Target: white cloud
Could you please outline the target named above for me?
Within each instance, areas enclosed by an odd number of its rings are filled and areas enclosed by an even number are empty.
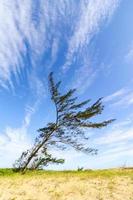
[[[118,147],[119,146],[120,143],[120,145],[124,143],[124,145],[128,143],[129,142],[133,141],[133,125],[132,127],[133,121],[133,116],[132,114],[130,115],[126,118],[123,119],[123,120],[113,123],[110,129],[106,130],[102,136],[99,136],[93,140],[93,143],[96,145],[112,145],[110,146],[114,145]],[[119,145],[117,146],[117,143]]]
[[[41,96],[38,96],[38,98],[34,103],[31,107],[31,105],[27,105],[25,109],[25,116],[23,121],[22,122],[22,126],[18,128],[6,127],[5,131],[2,133],[0,133],[0,167],[12,167],[12,165],[16,159],[20,156],[22,152],[30,148],[32,144],[32,140],[29,136],[28,129],[30,125],[32,117],[35,113],[37,110],[40,103]]]
[[[104,98],[104,102],[108,102],[120,97],[125,95],[126,93],[127,95],[127,91],[128,92],[126,88],[123,88],[110,95]]]
[[[25,66],[23,57],[26,56],[27,51],[30,51],[31,61],[32,65],[36,64],[37,59],[40,59],[40,57],[45,50],[48,45],[48,37],[47,39],[48,34],[46,31],[46,27],[51,26],[55,19],[54,19],[51,8],[48,3],[44,2],[44,0],[41,0],[38,5],[34,5],[32,0],[24,0],[20,2],[16,0],[11,1],[9,0],[2,0],[0,4],[0,39],[1,43],[0,48],[0,79],[2,83],[6,81],[12,86],[11,74],[13,73],[16,75],[16,79],[20,75],[21,71]],[[36,23],[34,19],[35,17],[39,19]],[[39,6],[38,11],[35,11],[37,6]],[[51,18],[53,19],[50,25],[50,18]],[[52,14],[49,16],[49,12]],[[27,45],[28,47],[30,49],[27,49]]]
[[[75,71],[75,75],[74,75],[72,87],[75,88],[77,88],[78,93],[81,94],[85,92],[86,90],[92,83],[95,79],[97,75],[98,71],[99,70],[95,71],[94,71],[89,63],[89,60],[87,64],[87,62],[77,70]]]
[[[132,156],[133,150],[132,151],[133,133],[133,125],[132,127],[133,120],[133,116],[130,116],[130,117],[122,121],[118,122],[115,123],[110,130],[106,131],[102,136],[99,136],[93,140],[93,144],[99,149],[99,154],[98,159],[97,157],[98,162],[103,162],[103,166],[105,166],[105,168],[110,167],[119,167],[123,165],[125,161],[128,164],[133,164]]]
[[[99,149],[99,153],[97,158],[96,158],[94,162],[92,161],[94,160],[90,161],[94,164],[95,167],[97,160],[97,163],[101,163],[102,164],[97,166],[104,168],[113,167],[121,167],[125,164],[128,166],[132,166],[133,164],[133,158],[132,160],[133,150],[132,146],[133,142],[133,114],[131,114],[129,115],[123,119],[112,124],[110,129],[107,129],[103,131],[103,134],[98,136],[92,140],[92,144],[98,148]],[[123,96],[123,92],[121,92],[125,90],[119,90],[119,92],[114,93],[117,95],[112,95],[112,99],[110,95],[110,97],[108,100],[112,101],[113,100],[118,96],[122,94]]]
[[[30,11],[30,1],[27,2],[27,4],[25,0],[21,5],[21,10],[19,4],[18,6],[17,1],[15,1],[11,2],[7,0],[3,1],[1,1],[0,8],[0,25],[1,23],[0,32],[0,38],[1,42],[0,51],[0,79],[4,81],[9,81],[11,85],[11,74],[12,72],[16,74],[16,75],[20,73],[20,69],[22,62],[22,60],[21,53],[25,54],[26,52],[26,48],[24,45],[24,38],[25,40],[27,26],[29,26],[30,28],[29,19],[30,16],[25,15],[27,14],[25,13]],[[25,33],[24,31],[21,35],[21,30],[24,25],[25,25]],[[31,29],[31,35],[33,30],[32,31]],[[18,22],[19,19],[19,24]]]
[[[103,135],[105,136],[99,137],[96,139],[95,139],[94,143],[98,144],[98,145],[113,144],[119,142],[125,141],[128,142],[133,140],[133,127],[132,129],[126,130],[116,130],[112,132],[108,132],[110,133]]]
[[[110,18],[117,7],[119,0],[103,0],[101,4],[101,0],[89,0],[73,1],[63,0],[53,1],[51,5],[50,1],[40,0],[37,6],[35,5],[32,0],[25,0],[21,1],[15,0],[1,0],[0,7],[0,39],[1,43],[0,48],[0,85],[8,90],[8,83],[12,88],[14,87],[11,79],[11,75],[13,72],[18,80],[21,75],[21,71],[25,69],[25,64],[23,58],[27,53],[27,45],[30,50],[31,62],[33,66],[32,73],[29,74],[29,81],[30,87],[34,94],[36,94],[37,98],[33,104],[27,104],[25,117],[20,128],[14,128],[8,127],[3,134],[0,134],[0,153],[1,167],[10,166],[23,150],[28,149],[32,142],[28,138],[27,128],[30,124],[32,115],[35,113],[42,97],[45,93],[44,84],[38,77],[36,71],[38,66],[35,65],[48,48],[51,48],[51,67],[57,59],[58,52],[59,50],[60,36],[62,29],[61,27],[67,27],[73,35],[70,39],[65,34],[65,30],[63,33],[63,39],[67,42],[68,48],[68,53],[66,57],[66,62],[64,66],[65,69],[71,65],[73,59],[75,59],[75,53],[81,53],[83,48],[88,45],[92,37],[99,31],[101,24]],[[84,54],[83,64],[75,74],[75,86],[81,88],[81,92],[85,91],[87,87],[91,84],[97,75],[97,71],[94,71],[88,62],[89,57]],[[113,142],[118,142],[118,138],[122,135],[121,141],[132,139],[132,129],[130,129],[125,136],[123,132],[116,132],[116,141],[113,136],[106,135],[108,139]],[[122,90],[105,99],[108,101],[113,100],[117,97],[121,97],[125,92]],[[71,160],[78,156],[72,152],[74,156]],[[130,98],[130,105],[133,101],[132,97]],[[34,16],[34,11],[38,16]],[[101,138],[103,142],[105,138]],[[35,12],[36,8],[39,11]],[[37,18],[37,21],[32,19]],[[51,47],[51,41],[53,42]]]
[[[80,18],[77,22],[77,24],[75,27],[74,33],[71,38],[69,42],[68,51],[68,53],[66,57],[66,62],[64,66],[63,67],[64,70],[67,70],[71,64],[76,53],[80,51],[82,52],[82,48],[89,44],[90,41],[95,34],[97,32],[98,32],[101,26],[105,20],[109,20],[110,16],[112,16],[112,15],[117,7],[119,2],[119,0],[103,0],[101,4],[101,1],[99,0],[91,0],[89,1],[81,1],[81,6],[80,4],[81,9],[79,13],[80,13]]]
[[[53,65],[56,60],[59,48],[59,43],[62,38],[67,42],[68,46],[68,52],[67,59],[66,63],[71,62],[72,57],[74,57],[74,53],[80,49],[82,49],[83,45],[88,44],[95,32],[97,32],[101,24],[105,19],[109,19],[109,16],[113,13],[117,6],[119,0],[104,0],[101,4],[101,0],[85,0],[77,2],[78,1],[64,1],[60,0],[52,2],[47,2],[44,0],[40,0],[37,4],[31,0],[24,0],[21,2],[17,0],[1,0],[0,7],[0,39],[1,43],[0,48],[0,85],[3,87],[7,87],[8,84],[13,88],[11,76],[13,72],[18,79],[25,67],[25,57],[28,51],[30,51],[31,64],[35,67],[38,61],[44,54],[47,49],[51,48],[51,59],[52,57],[51,65]],[[70,31],[73,35],[70,40],[70,42],[67,33],[64,31],[66,27]],[[53,45],[51,46],[52,41],[53,41]]]
[[[125,57],[125,61],[127,61],[129,63],[133,61],[133,42],[132,42]]]
[[[108,96],[103,99],[103,102],[108,103],[110,103],[110,106],[116,106],[114,107],[119,106],[123,106],[124,108],[129,106],[133,105],[133,93],[132,89],[129,88],[129,87],[125,87],[121,89]]]
[[[120,106],[127,107],[133,105],[133,92],[131,92],[126,95],[121,98],[123,99],[118,100],[118,101],[113,103],[112,105],[115,106]]]
[[[90,142],[91,146],[96,148],[99,150],[97,156],[85,156],[81,153],[76,152],[73,150],[66,151],[66,152],[62,154],[62,156],[66,159],[66,163],[64,166],[60,166],[56,169],[66,169],[70,168],[75,169],[79,166],[83,166],[85,168],[90,168],[94,169],[96,168],[121,167],[126,164],[126,166],[132,166],[133,164],[133,158],[132,160],[133,150],[132,146],[133,138],[133,127],[132,125],[133,121],[133,117],[132,119],[130,115],[130,119],[128,119],[128,118],[123,121],[116,123],[112,126],[111,130],[107,130],[105,134],[105,130],[102,135],[97,136],[95,139],[91,138],[90,137]],[[58,151],[55,155],[59,156],[61,153],[58,155]],[[72,155],[71,157],[68,155]]]
[[[94,69],[93,62],[91,58],[90,53],[88,50],[89,45],[92,38],[99,30],[101,26],[104,22],[109,20],[116,9],[119,3],[119,1],[111,0],[106,0],[101,3],[100,1],[96,0],[94,1],[84,1],[80,2],[80,7],[79,16],[80,16],[74,28],[74,31],[68,42],[68,51],[66,55],[66,61],[64,65],[63,66],[63,72],[67,71],[72,63],[75,62],[75,66],[76,66],[79,60],[80,64],[81,65],[77,67],[74,73],[74,77],[72,85],[73,87],[78,89],[78,93],[82,94],[86,91],[89,86],[93,83],[97,76],[98,76],[99,72],[103,70],[103,66],[98,67],[100,68]]]
[[[7,127],[4,133],[2,134],[0,134],[0,167],[12,167],[12,165],[15,161],[21,154],[24,151],[30,147],[31,147],[31,142],[29,138],[28,137],[27,133],[27,129],[22,126],[23,127],[17,128],[15,128]]]
[[[0,167],[12,167],[12,165],[16,159],[18,159],[22,152],[30,148],[32,144],[32,140],[29,136],[28,129],[30,125],[32,117],[36,112],[40,104],[41,99],[44,94],[44,86],[42,89],[42,82],[40,82],[37,78],[36,81],[33,81],[34,84],[36,84],[37,94],[37,98],[33,104],[31,106],[30,104],[25,107],[25,116],[22,122],[22,126],[18,128],[6,127],[5,131],[2,133],[0,133]]]
[[[133,48],[131,49],[130,50],[127,55],[126,58],[128,61],[132,61],[133,59]]]
[[[48,66],[50,69],[56,61],[58,55],[59,47],[59,38],[54,38],[52,43],[51,52],[51,58],[49,63],[50,63]]]
[[[23,125],[26,129],[30,124],[32,115],[35,113],[38,103],[36,101],[35,104],[32,106],[28,106],[30,105],[26,106],[26,113],[23,123]]]
[[[124,120],[113,124],[111,129],[107,131],[107,129],[102,131],[102,135],[99,135],[95,138],[92,137],[95,135],[95,131],[90,133],[94,133],[91,136],[89,142],[88,140],[88,145],[90,145],[90,147],[97,148],[98,150],[98,155],[94,156],[85,155],[82,153],[77,152],[72,149],[68,150],[64,152],[60,152],[53,151],[54,155],[58,157],[62,157],[66,159],[66,163],[62,166],[54,167],[50,166],[49,169],[59,169],[57,170],[64,169],[77,169],[78,166],[86,168],[90,168],[94,169],[101,168],[122,167],[124,165],[128,166],[132,166],[133,164],[133,157],[132,159],[133,151],[132,145],[133,141],[133,125],[132,127],[133,120],[133,116],[130,116]]]

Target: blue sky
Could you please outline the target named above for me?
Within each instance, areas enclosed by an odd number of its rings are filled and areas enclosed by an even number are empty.
[[[78,96],[80,100],[91,98],[92,102],[100,97],[104,97],[103,102],[105,105],[105,109],[102,115],[96,118],[100,120],[114,118],[118,119],[114,123],[103,129],[99,130],[88,130],[91,139],[87,142],[89,146],[99,148],[98,156],[92,156],[78,153],[71,149],[65,152],[61,152],[54,149],[50,150],[53,154],[67,159],[64,165],[49,167],[52,169],[77,169],[77,167],[92,168],[100,168],[119,167],[124,165],[133,166],[133,28],[132,24],[133,14],[133,2],[128,0],[80,0],[76,1],[72,0],[55,0],[51,1],[41,0],[25,0],[21,1],[15,0],[1,0],[0,9],[0,114],[0,167],[11,167],[13,162],[23,151],[31,146],[37,134],[36,129],[44,127],[47,122],[54,120],[54,113],[53,106],[50,101],[47,83],[47,77],[50,71],[54,72],[56,80],[62,80],[61,92],[65,92],[69,88],[76,87]]]

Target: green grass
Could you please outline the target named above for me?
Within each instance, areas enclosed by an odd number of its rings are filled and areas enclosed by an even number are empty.
[[[58,177],[73,176],[80,176],[84,178],[89,178],[89,177],[93,178],[98,177],[103,177],[107,178],[117,176],[131,176],[129,177],[133,178],[133,169],[115,169],[98,170],[94,170],[76,171],[57,171],[43,170],[29,171],[25,174],[23,175],[17,172],[17,173],[12,171],[14,170],[10,169],[6,169],[0,169],[0,177],[5,177],[10,176],[14,177],[23,176],[54,176]]]

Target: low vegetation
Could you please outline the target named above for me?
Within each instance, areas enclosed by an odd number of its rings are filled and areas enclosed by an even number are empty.
[[[0,169],[0,200],[46,200],[74,200],[72,199],[81,200],[133,200],[133,169],[127,169],[96,170],[66,171],[47,171],[41,170],[29,171],[25,174],[16,173],[11,169]]]

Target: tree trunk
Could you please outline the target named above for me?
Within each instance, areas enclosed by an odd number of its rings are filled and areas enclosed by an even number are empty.
[[[44,141],[40,144],[39,144],[37,148],[35,147],[32,152],[30,156],[24,166],[21,170],[22,173],[24,174],[26,170],[28,165],[32,159],[43,145],[47,142],[49,138],[56,129],[56,128],[45,138],[47,139],[43,140]]]

